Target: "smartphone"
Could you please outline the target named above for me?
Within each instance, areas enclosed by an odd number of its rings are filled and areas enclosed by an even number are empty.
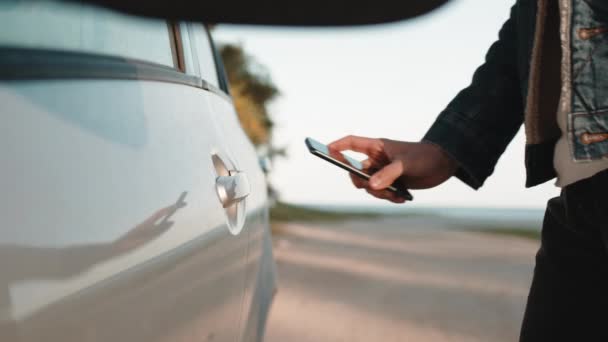
[[[365,170],[361,162],[354,159],[340,152],[334,150],[330,150],[327,146],[311,138],[306,138],[305,143],[307,147],[312,154],[337,166],[348,171],[357,176],[368,181],[371,178],[372,170]],[[409,191],[397,184],[393,184],[386,189],[409,201],[413,201],[413,197]]]

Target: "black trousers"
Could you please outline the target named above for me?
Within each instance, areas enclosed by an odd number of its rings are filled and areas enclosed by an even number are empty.
[[[608,171],[604,171],[596,175],[568,186],[562,190],[560,197],[551,199],[548,203],[543,225],[541,246],[536,258],[536,266],[520,336],[520,342],[541,341],[608,341]]]

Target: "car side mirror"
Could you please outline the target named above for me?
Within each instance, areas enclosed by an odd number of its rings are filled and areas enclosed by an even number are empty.
[[[268,175],[272,170],[272,162],[270,158],[266,155],[263,155],[258,158],[260,167],[265,174]]]

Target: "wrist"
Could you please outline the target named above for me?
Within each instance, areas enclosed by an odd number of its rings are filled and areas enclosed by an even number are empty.
[[[435,155],[438,156],[441,161],[442,167],[447,168],[453,176],[456,172],[460,166],[459,162],[452,156],[443,148],[439,145],[431,141],[423,140],[419,143],[423,144],[436,151]]]

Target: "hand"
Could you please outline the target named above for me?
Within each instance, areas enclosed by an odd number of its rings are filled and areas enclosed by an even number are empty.
[[[369,158],[362,163],[365,169],[378,171],[373,174],[369,182],[351,174],[351,178],[356,188],[362,188],[375,197],[388,200],[395,203],[405,203],[404,199],[385,189],[395,182],[408,189],[425,189],[437,186],[449,179],[456,171],[458,166],[455,160],[450,157],[439,147],[433,144],[423,142],[417,143],[404,142],[385,139],[376,139],[353,136],[347,136],[328,145],[329,148],[338,151],[349,150],[366,154]]]

